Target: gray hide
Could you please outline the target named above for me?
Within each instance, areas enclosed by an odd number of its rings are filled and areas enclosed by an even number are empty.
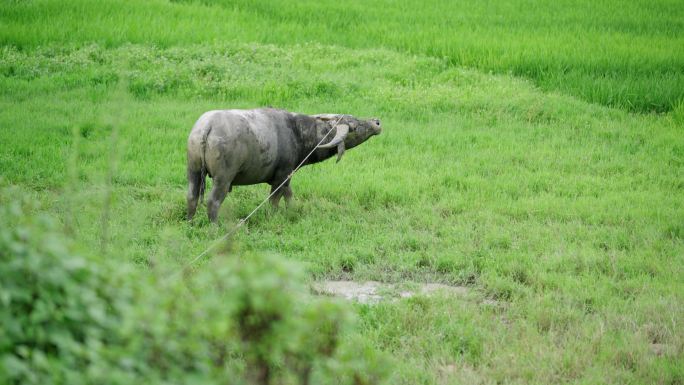
[[[203,194],[206,174],[213,178],[213,187],[207,201],[208,218],[215,223],[219,207],[234,185],[246,185],[262,183],[270,183],[272,192],[283,182],[308,153],[312,151],[330,129],[335,126],[321,146],[317,147],[305,164],[317,163],[336,155],[338,162],[346,149],[353,148],[382,131],[379,119],[361,120],[349,115],[324,114],[318,115],[306,115],[275,109],[266,108],[251,110],[217,110],[204,113],[195,124],[188,138],[188,158],[187,173],[189,185],[187,200],[188,207],[187,218],[192,219]],[[288,181],[270,200],[275,207],[283,195],[289,203],[292,192]]]

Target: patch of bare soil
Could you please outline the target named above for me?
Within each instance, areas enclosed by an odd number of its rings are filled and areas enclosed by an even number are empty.
[[[456,296],[465,296],[468,292],[468,288],[461,286],[452,286],[436,283],[432,283],[418,284],[406,287],[402,286],[374,281],[361,282],[349,281],[320,281],[313,284],[313,289],[316,294],[335,296],[362,303],[373,304],[385,300],[395,300],[401,298],[408,298],[417,295],[434,295],[440,293]]]

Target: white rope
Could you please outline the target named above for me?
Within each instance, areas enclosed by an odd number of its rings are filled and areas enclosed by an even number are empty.
[[[324,141],[341,120],[343,116],[340,116],[335,124],[334,123],[319,142],[287,177],[279,186],[275,189],[258,205],[245,217],[239,220],[237,224],[229,231],[221,237],[216,240],[206,249],[199,254],[175,273],[169,276],[169,278],[173,277],[190,267],[220,243],[222,242],[234,233],[257,211],[272,197],[278,192],[280,188],[286,184],[292,177],[304,164],[308,159]]]

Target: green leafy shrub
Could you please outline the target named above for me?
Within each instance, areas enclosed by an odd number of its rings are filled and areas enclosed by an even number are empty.
[[[0,383],[32,384],[55,383],[75,384],[98,381],[113,369],[108,360],[107,346],[120,340],[119,327],[132,300],[131,293],[121,282],[122,275],[115,274],[104,264],[95,264],[83,258],[74,256],[63,240],[53,231],[54,225],[49,219],[24,216],[20,203],[12,202],[0,207],[0,362]]]
[[[289,384],[327,383],[378,384],[387,374],[387,361],[367,344],[356,354],[360,338],[353,332],[351,312],[342,304],[309,296],[303,281],[303,273],[299,268],[276,256],[262,255],[222,256],[195,271],[176,277],[162,277],[154,271],[143,272],[111,261],[78,257],[49,219],[27,215],[18,201],[4,202],[9,194],[0,193],[0,384],[127,384],[131,383],[164,384],[202,383]]]

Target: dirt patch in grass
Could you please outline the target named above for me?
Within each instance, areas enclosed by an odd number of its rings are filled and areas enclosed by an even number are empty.
[[[464,296],[468,294],[469,288],[462,286],[453,286],[437,283],[410,284],[404,285],[385,283],[375,281],[359,282],[343,280],[339,281],[321,281],[313,283],[313,291],[317,294],[335,296],[363,303],[372,304],[387,300],[396,300],[402,298],[408,298],[418,295],[422,295],[426,296],[440,294],[455,296]]]

